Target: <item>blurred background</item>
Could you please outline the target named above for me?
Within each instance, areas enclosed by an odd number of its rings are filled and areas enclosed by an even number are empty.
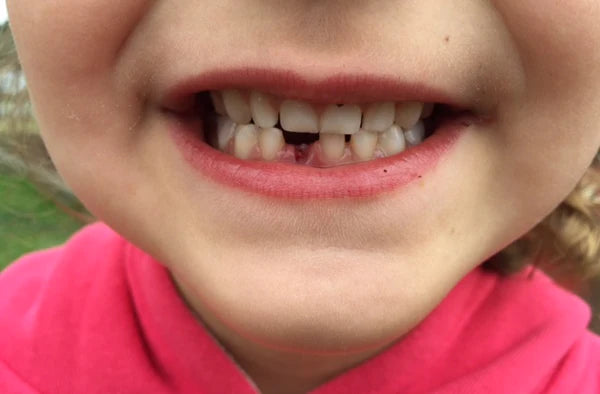
[[[0,271],[25,253],[55,246],[64,242],[77,230],[94,219],[74,196],[58,175],[45,149],[36,124],[26,88],[26,82],[21,68],[19,64],[7,18],[5,0],[0,0]],[[594,313],[589,327],[600,334],[600,277],[593,280],[583,280],[576,278],[554,277],[559,284],[578,294],[590,304]]]
[[[5,0],[0,0],[0,270],[26,252],[50,247],[62,243],[73,233],[83,225],[93,220],[91,217],[74,197],[56,173],[40,138],[29,101],[24,77],[16,55],[11,33],[7,21]]]

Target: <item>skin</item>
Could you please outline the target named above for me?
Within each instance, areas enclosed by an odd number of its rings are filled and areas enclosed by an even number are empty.
[[[264,393],[301,393],[380,352],[418,324],[470,270],[533,227],[565,198],[586,170],[600,145],[600,2],[588,0],[538,2],[531,0],[474,1],[277,1],[271,0],[175,1],[29,0],[8,0],[9,15],[43,137],[58,168],[69,185],[95,215],[169,267],[184,299]],[[352,71],[389,75],[430,84],[462,97],[492,119],[488,124],[472,128],[444,162],[421,181],[375,199],[304,202],[270,199],[226,188],[194,174],[171,141],[157,97],[179,75],[203,72],[219,65],[263,65],[270,60],[282,68],[301,70],[309,79],[335,73],[339,64]]]

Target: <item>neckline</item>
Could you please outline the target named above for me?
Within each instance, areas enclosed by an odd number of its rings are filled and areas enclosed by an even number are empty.
[[[540,343],[561,333],[561,343],[556,346],[557,352],[564,351],[572,341],[574,332],[584,330],[590,317],[589,308],[575,296],[559,289],[542,273],[532,268],[507,278],[477,267],[465,276],[436,308],[413,330],[380,353],[314,389],[311,394],[328,394],[346,392],[350,386],[354,391],[378,393],[431,391],[451,382],[469,382],[468,376],[490,367],[501,354],[509,360],[518,360],[518,354],[510,353],[510,347],[520,340],[527,340],[535,330],[542,330]],[[126,269],[133,300],[149,354],[157,371],[182,392],[206,391],[215,392],[258,393],[257,387],[201,321],[197,320],[180,296],[168,270],[148,255],[129,243],[126,258]],[[514,323],[514,316],[526,316],[528,312],[532,314],[519,325]],[[489,330],[497,323],[506,336]],[[562,319],[561,313],[570,315],[568,320]],[[525,349],[530,352],[532,348],[525,343]],[[533,378],[539,379],[540,370]],[[532,294],[536,295],[535,299],[528,299]]]

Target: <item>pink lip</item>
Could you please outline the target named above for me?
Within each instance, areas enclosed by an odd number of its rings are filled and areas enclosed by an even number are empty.
[[[364,198],[395,190],[427,175],[450,151],[469,126],[466,122],[457,120],[444,126],[421,144],[395,156],[346,166],[329,168],[319,168],[283,163],[273,163],[241,160],[212,148],[198,137],[198,133],[191,126],[178,122],[171,130],[171,134],[186,161],[202,175],[218,183],[250,192],[273,197],[301,199]]]
[[[186,161],[203,176],[221,184],[250,192],[273,197],[301,199],[359,198],[370,197],[395,190],[427,175],[450,151],[474,120],[458,118],[444,124],[430,137],[421,144],[395,156],[356,164],[330,168],[316,168],[286,163],[275,163],[241,160],[212,148],[199,137],[202,127],[200,121],[186,122],[178,118],[171,129],[171,134]],[[316,79],[291,71],[257,68],[215,70],[195,76],[181,78],[161,97],[161,105],[172,113],[189,114],[194,115],[195,95],[199,92],[229,88],[254,89],[287,98],[301,99],[312,102],[328,103],[398,101],[416,101],[442,103],[465,108],[458,96],[454,98],[438,89],[407,83],[395,77],[341,74]]]
[[[460,97],[454,97],[441,89],[405,81],[396,76],[353,74],[347,73],[325,76],[318,79],[289,70],[260,68],[227,69],[223,68],[206,72],[196,76],[183,77],[173,82],[170,89],[166,90],[159,100],[163,107],[176,111],[185,111],[194,106],[196,93],[212,90],[221,90],[229,88],[244,89],[253,89],[283,98],[304,100],[315,103],[363,103],[387,101],[415,101],[447,104],[458,109],[467,108],[469,103]]]

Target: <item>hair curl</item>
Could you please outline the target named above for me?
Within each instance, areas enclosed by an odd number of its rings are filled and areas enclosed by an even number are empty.
[[[554,211],[540,222],[537,226],[487,261],[485,267],[507,274],[519,271],[527,264],[532,264],[540,267],[558,277],[578,277],[582,279],[589,279],[600,275],[600,153],[598,154],[576,187]]]

